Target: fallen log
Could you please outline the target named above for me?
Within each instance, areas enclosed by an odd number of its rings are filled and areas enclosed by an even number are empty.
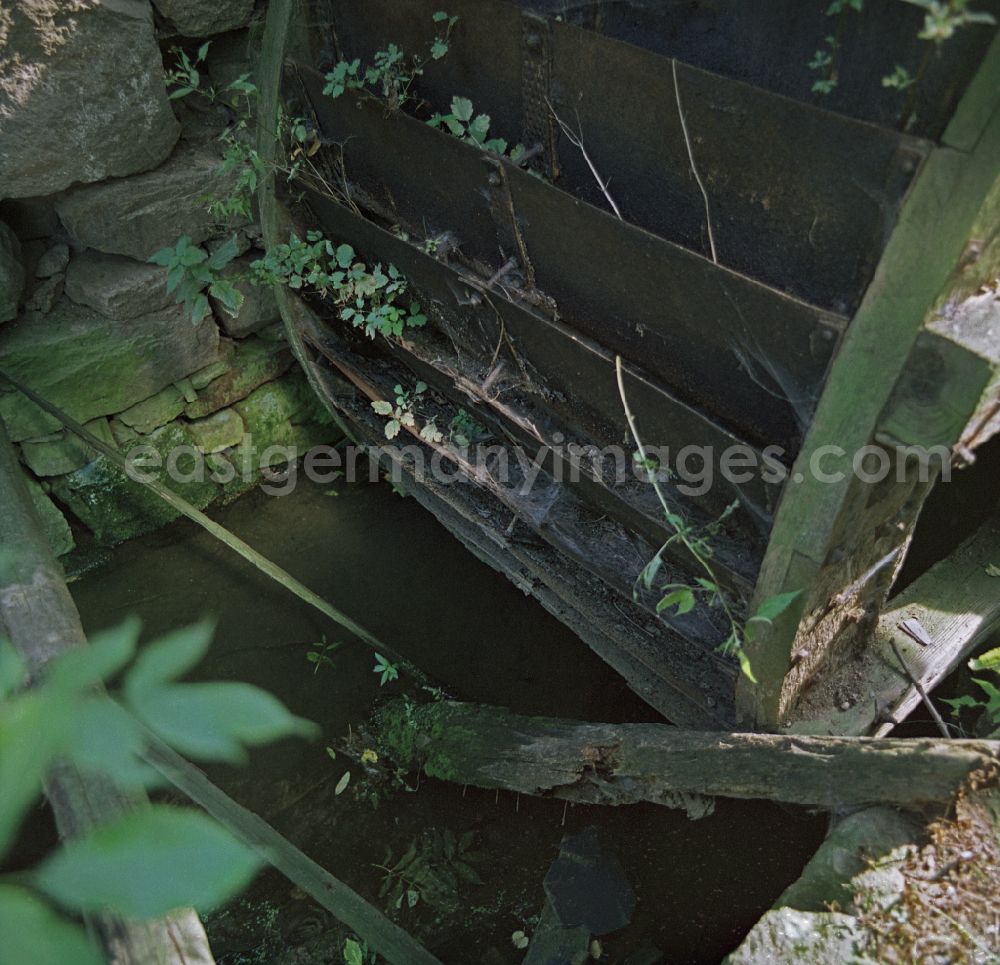
[[[77,611],[62,574],[41,529],[16,456],[0,418],[0,493],[4,494],[0,514],[0,546],[12,550],[0,578],[0,628],[22,658],[32,680],[41,678],[49,661],[69,650],[87,644]],[[194,911],[188,908],[152,922],[127,922],[112,914],[97,915],[92,921],[111,965],[198,965],[214,961],[201,923]],[[134,794],[127,795],[109,780],[83,775],[68,763],[59,762],[46,779],[46,793],[61,837],[76,837],[120,817],[143,800]]]
[[[879,802],[915,807],[949,800],[972,773],[995,768],[1000,758],[1000,743],[992,741],[818,737],[690,731],[663,724],[601,724],[519,716],[501,708],[454,702],[437,702],[416,707],[404,701],[391,701],[380,710],[378,726],[382,750],[404,766],[450,782],[585,803],[614,805],[647,802],[685,808],[693,818],[710,813],[712,796],[767,799],[834,810]]]

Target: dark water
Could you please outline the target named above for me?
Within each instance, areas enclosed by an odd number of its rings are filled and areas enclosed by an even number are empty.
[[[348,639],[337,628],[192,525],[183,520],[153,536],[118,547],[110,563],[72,586],[88,632],[116,622],[132,612],[143,618],[147,639],[210,613],[218,622],[215,644],[198,677],[248,680],[277,694],[291,709],[323,726],[320,742],[289,741],[255,752],[247,769],[218,769],[211,773],[235,798],[262,815],[314,859],[375,903],[387,845],[398,858],[421,834],[474,831],[481,885],[464,885],[454,907],[418,906],[395,913],[400,924],[421,938],[445,963],[520,962],[509,936],[517,929],[531,930],[544,901],[542,881],[564,834],[595,824],[619,855],[639,901],[631,925],[603,939],[603,962],[624,962],[630,952],[655,946],[669,963],[719,962],[798,872],[824,835],[825,818],[769,804],[719,801],[715,815],[693,823],[681,813],[653,806],[564,808],[561,802],[522,798],[424,780],[415,794],[398,789],[374,807],[365,797],[372,785],[342,753],[332,761],[324,748],[360,731],[379,697],[407,689],[406,680],[380,690],[369,651],[350,643],[316,671],[305,657],[314,641]],[[502,577],[473,558],[412,500],[400,498],[385,485],[341,486],[337,497],[304,480],[292,495],[275,499],[255,493],[215,513],[221,522],[410,658],[457,698],[503,705],[517,711],[612,722],[658,719],[583,643]],[[222,962],[341,962],[338,926],[278,875],[262,874],[247,896],[209,922],[213,946]],[[348,765],[353,777],[347,792],[335,797],[333,789]]]

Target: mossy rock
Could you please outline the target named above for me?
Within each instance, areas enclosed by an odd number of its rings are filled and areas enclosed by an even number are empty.
[[[99,542],[109,546],[153,531],[177,518],[181,514],[150,490],[129,477],[104,457],[100,457],[82,468],[53,482],[53,492],[91,531]],[[210,477],[210,470],[198,453],[191,435],[181,423],[173,422],[142,438],[139,444],[151,447],[159,456],[159,468],[137,459],[134,464],[143,472],[147,472],[196,507],[202,510],[221,494],[221,488]],[[125,456],[133,447],[126,445],[119,449]]]
[[[45,537],[55,555],[61,556],[71,551],[75,545],[70,526],[60,510],[43,490],[40,484],[30,477],[26,477],[26,484]]]

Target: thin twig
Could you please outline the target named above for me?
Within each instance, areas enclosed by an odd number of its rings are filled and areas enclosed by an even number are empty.
[[[951,735],[946,724],[938,711],[934,706],[920,682],[913,674],[907,665],[905,660],[894,639],[889,639],[892,649],[906,676],[912,683],[935,722],[943,737],[950,739]]]
[[[563,133],[571,143],[580,150],[581,154],[604,196],[619,220],[624,220],[618,206],[610,194],[608,188],[610,182],[602,179],[584,146],[582,136],[582,126],[577,117],[580,133],[576,133],[560,118],[550,101],[546,97],[546,104]]]
[[[718,260],[715,243],[710,211],[709,199],[707,192],[697,169],[682,103],[677,71],[677,61],[673,58],[672,65],[673,81],[679,117],[684,137],[691,170],[703,196],[707,226],[708,238],[713,262],[718,264]]]

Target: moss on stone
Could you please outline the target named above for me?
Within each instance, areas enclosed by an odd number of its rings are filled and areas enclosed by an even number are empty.
[[[130,538],[150,532],[177,518],[178,512],[141,484],[131,479],[104,457],[100,457],[78,470],[53,482],[53,492],[93,533],[97,540],[106,545],[113,545]],[[220,494],[220,487],[210,479],[208,467],[197,456],[192,436],[180,422],[173,422],[142,438],[139,444],[151,446],[159,456],[160,470],[146,470],[197,508],[204,508]],[[126,445],[119,448],[125,456],[131,447]]]

